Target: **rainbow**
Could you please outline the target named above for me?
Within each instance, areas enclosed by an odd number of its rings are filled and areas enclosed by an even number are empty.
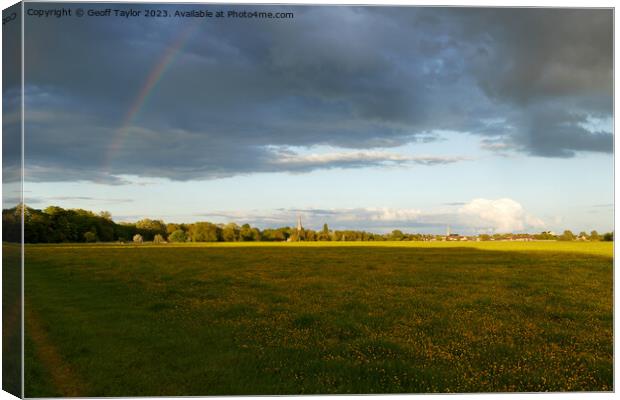
[[[109,173],[115,156],[119,151],[123,145],[128,135],[129,129],[155,89],[165,74],[168,68],[172,65],[194,31],[198,24],[194,22],[187,25],[172,44],[166,48],[165,52],[150,72],[123,119],[120,128],[116,130],[104,156],[104,172]]]

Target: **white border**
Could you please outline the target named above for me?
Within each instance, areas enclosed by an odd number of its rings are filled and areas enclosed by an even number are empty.
[[[278,1],[265,1],[251,0],[237,1],[215,0],[201,2],[197,1],[161,0],[150,1],[140,0],[133,1],[107,1],[107,3],[121,2],[126,3],[184,3],[207,4],[290,4],[307,5],[311,4],[322,5],[384,5],[419,6],[459,6],[482,7],[550,7],[573,8],[585,7],[590,8],[613,8],[615,3],[609,0],[592,0],[587,2],[574,0],[559,1],[555,0],[525,0],[517,1],[511,0],[502,2],[490,0],[428,0],[424,1],[410,0],[366,1],[344,0],[334,1],[324,0],[304,1],[300,0]],[[476,394],[468,394],[410,395],[375,395],[372,399],[384,400],[392,398],[408,398],[457,396],[458,399],[466,400],[481,399],[503,399],[528,400],[540,398],[549,399],[563,399],[570,400],[587,398],[592,399],[610,399],[615,398],[615,393],[576,393],[530,394],[498,394],[494,393]],[[617,63],[617,53],[618,33],[615,29],[615,18],[616,12],[614,7],[614,182],[614,204],[620,190],[616,184],[618,165],[615,155],[618,150],[618,144],[615,140],[615,134],[618,125],[615,99],[618,94],[618,89],[615,85],[615,75]],[[197,397],[201,398],[211,398],[255,400],[274,399],[298,396],[227,396],[225,397]],[[618,319],[614,318],[614,385],[618,383],[620,375],[616,361],[616,353],[615,338],[620,326]],[[614,317],[617,303],[615,285],[620,275],[616,266],[616,246],[614,246]],[[345,400],[361,400],[370,396],[364,395],[341,395],[336,397]],[[102,1],[85,0],[87,1],[53,1],[59,3],[102,3]],[[0,390],[0,400],[16,399],[15,397]],[[7,0],[0,0],[3,9],[13,5],[17,1]],[[618,225],[620,217],[614,211],[614,226]],[[22,67],[23,65],[23,33],[24,25],[22,19]],[[321,398],[333,396],[303,396],[311,398]],[[167,397],[167,399],[185,399],[188,397]],[[142,397],[142,399],[160,399],[160,397]],[[31,0],[27,2],[47,2],[44,0]],[[22,139],[22,172],[23,168],[23,137]],[[22,368],[22,394],[24,372]],[[22,250],[22,273],[23,271],[23,248]],[[22,311],[22,334],[23,332],[23,309]],[[22,339],[22,361],[23,359],[23,337]],[[24,82],[22,73],[22,93]],[[24,120],[22,115],[22,135]],[[22,96],[22,113],[24,108]],[[23,289],[23,272],[22,274],[22,291]],[[22,191],[23,189],[23,173],[22,175]],[[0,88],[2,78],[0,73]],[[0,164],[2,159],[0,150]],[[2,37],[0,31],[0,44]],[[2,59],[0,51],[0,64]]]

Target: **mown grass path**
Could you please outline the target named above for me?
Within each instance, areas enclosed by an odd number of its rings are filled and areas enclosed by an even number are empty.
[[[49,338],[44,328],[43,328],[35,311],[30,308],[28,303],[26,303],[25,322],[25,328],[36,352],[36,355],[51,380],[53,386],[54,392],[63,397],[77,397],[89,392],[75,372],[73,367],[66,362],[61,355],[55,345]]]
[[[468,245],[364,245],[174,246],[29,246],[26,251],[26,296],[58,353],[81,376],[83,396],[339,393],[397,393],[519,391],[612,390],[612,269],[611,246],[556,246],[534,243],[506,243],[504,249],[496,243],[490,249]],[[33,349],[38,345],[27,329],[26,396],[43,396],[56,391],[42,359]]]

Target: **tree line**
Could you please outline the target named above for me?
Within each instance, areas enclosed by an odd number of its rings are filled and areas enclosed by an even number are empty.
[[[145,241],[162,242],[232,242],[255,241],[408,241],[459,240],[568,240],[613,241],[613,232],[600,235],[595,231],[575,235],[568,230],[559,236],[547,231],[537,234],[483,234],[468,237],[457,235],[446,236],[429,234],[407,233],[397,230],[384,234],[352,230],[330,230],[326,223],[321,230],[299,229],[288,227],[260,229],[247,224],[239,225],[234,223],[218,224],[207,222],[197,222],[188,224],[166,223],[161,220],[143,219],[134,223],[114,222],[109,212],[96,213],[81,209],[64,209],[53,205],[42,210],[18,206],[13,208],[3,210],[3,240],[9,242],[20,242],[21,236],[20,228],[22,208],[24,212],[24,239],[26,243],[105,242],[141,242]]]

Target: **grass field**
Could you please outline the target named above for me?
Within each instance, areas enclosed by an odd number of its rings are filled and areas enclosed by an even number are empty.
[[[80,395],[85,396],[267,394],[329,393],[390,393],[612,390],[613,261],[611,243],[508,242],[486,243],[398,243],[355,243],[168,245],[34,245],[26,247],[26,357],[25,362],[26,396]]]

